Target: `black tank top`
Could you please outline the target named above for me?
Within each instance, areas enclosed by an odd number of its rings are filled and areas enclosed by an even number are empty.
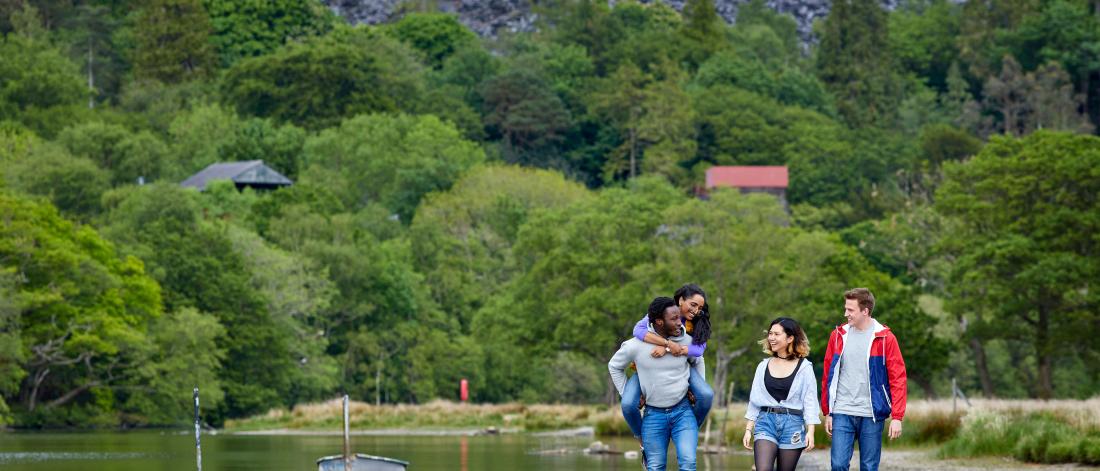
[[[767,390],[772,397],[778,402],[785,400],[788,396],[795,377],[804,359],[800,358],[791,374],[783,378],[775,378],[771,375],[769,367],[765,366],[765,372],[764,383]]]

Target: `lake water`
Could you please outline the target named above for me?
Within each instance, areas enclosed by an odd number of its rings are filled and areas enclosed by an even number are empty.
[[[572,437],[541,437],[525,433],[492,436],[352,436],[352,448],[355,452],[379,455],[410,461],[410,471],[504,471],[641,470],[640,461],[617,455],[587,455],[579,452],[595,439]],[[183,471],[196,469],[194,438],[188,432],[142,431],[110,433],[99,432],[77,433],[0,433],[0,469],[15,471]],[[316,471],[315,461],[318,457],[342,453],[342,439],[338,436],[267,436],[218,434],[203,436],[203,471],[256,471],[261,470]],[[745,454],[732,455],[699,455],[698,470],[749,469],[752,458]],[[628,439],[601,439],[617,450],[637,450],[636,442]]]

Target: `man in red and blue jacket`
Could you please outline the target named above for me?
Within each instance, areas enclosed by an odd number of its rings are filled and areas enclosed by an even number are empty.
[[[861,471],[875,471],[879,466],[883,428],[886,420],[890,417],[889,438],[895,439],[901,436],[907,397],[907,379],[904,361],[897,339],[889,329],[873,319],[874,295],[865,288],[856,288],[845,292],[845,316],[848,322],[839,326],[831,333],[825,354],[820,406],[824,415],[826,432],[832,437],[831,452],[831,467],[833,471],[848,470],[855,442],[859,442]]]

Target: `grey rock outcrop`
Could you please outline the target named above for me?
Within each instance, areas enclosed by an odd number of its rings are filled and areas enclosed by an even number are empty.
[[[460,20],[479,35],[492,37],[503,31],[530,31],[534,29],[537,16],[533,11],[530,0],[443,0],[430,3],[440,11],[457,14]],[[398,0],[323,0],[332,10],[353,23],[379,24],[385,22],[397,14],[399,7],[406,1]],[[778,12],[791,15],[797,21],[800,38],[807,43],[812,41],[812,29],[814,21],[827,16],[832,0],[767,0],[767,5]],[[748,0],[715,0],[717,13],[729,23],[735,22],[739,6],[748,2]],[[687,0],[662,0],[680,12]],[[895,9],[899,0],[883,0],[884,8]]]

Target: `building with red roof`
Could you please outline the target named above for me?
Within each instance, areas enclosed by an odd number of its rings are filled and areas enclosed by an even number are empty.
[[[707,169],[705,188],[708,190],[721,187],[730,187],[737,188],[743,193],[761,192],[771,194],[778,197],[785,210],[789,210],[786,198],[786,191],[789,181],[788,167],[784,166],[713,166]]]

